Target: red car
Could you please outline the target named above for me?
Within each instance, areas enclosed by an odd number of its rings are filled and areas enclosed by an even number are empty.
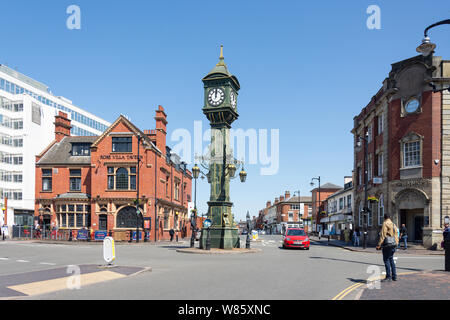
[[[309,238],[305,232],[304,229],[298,228],[288,228],[284,236],[283,247],[284,248],[302,248],[308,250],[309,250],[310,246],[310,242]]]

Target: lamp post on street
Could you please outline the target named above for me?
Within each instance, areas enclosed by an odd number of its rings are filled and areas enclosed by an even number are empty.
[[[303,217],[301,215],[301,197],[300,190],[293,192],[293,196],[295,196],[297,193],[299,200],[299,208],[298,217],[298,221],[303,223],[303,219],[302,219]]]
[[[365,141],[364,142],[364,197],[363,218],[363,249],[366,249],[367,245],[367,214],[371,211],[368,207],[368,197],[367,193],[368,181],[368,138],[369,134],[370,133],[366,132],[364,137],[360,136],[358,139],[357,143],[357,147],[361,147],[362,143],[361,140]]]
[[[321,177],[319,176],[315,178],[312,178],[311,181],[310,185],[313,186],[314,186],[314,182],[312,181],[317,180],[318,182],[318,197],[319,195],[318,207],[317,214],[320,218],[320,214],[321,196]],[[312,225],[312,220],[311,223]]]

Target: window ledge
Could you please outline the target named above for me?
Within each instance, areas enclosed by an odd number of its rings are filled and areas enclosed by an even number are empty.
[[[400,168],[400,170],[404,170],[415,169],[422,169],[423,167],[421,164],[420,166],[416,166],[406,167]]]

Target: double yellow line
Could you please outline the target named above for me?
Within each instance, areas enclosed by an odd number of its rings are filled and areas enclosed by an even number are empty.
[[[347,295],[351,292],[364,285],[368,283],[366,280],[365,282],[361,282],[354,284],[351,286],[342,291],[331,300],[341,300]],[[399,273],[398,276],[403,275],[405,275],[418,273],[420,272],[413,271],[415,272],[411,272]],[[370,282],[378,281],[384,278],[380,277],[382,276],[379,277],[375,279],[371,279]]]
[[[349,287],[342,291],[331,300],[341,300],[348,294],[352,291],[361,286],[367,283],[365,282],[361,283],[357,283]]]

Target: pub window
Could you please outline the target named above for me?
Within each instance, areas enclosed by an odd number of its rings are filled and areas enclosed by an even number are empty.
[[[169,229],[169,211],[168,209],[164,209],[164,229]]]
[[[70,191],[81,191],[81,169],[71,169],[70,172]]]
[[[134,207],[128,206],[123,208],[118,212],[116,220],[116,224],[117,228],[136,228],[138,223],[140,227],[141,226],[143,225],[143,220],[142,215],[137,216],[136,211],[136,207]],[[143,208],[141,206],[140,208],[141,212],[143,212]]]
[[[113,137],[112,140],[112,152],[132,152],[132,137]]]
[[[136,190],[136,167],[120,168],[108,167],[108,179],[107,184],[108,190]]]
[[[59,224],[59,227],[66,228],[75,228],[90,227],[90,206],[81,204],[65,204],[57,206],[57,220]]]
[[[42,190],[45,191],[52,191],[52,169],[42,169]]]

